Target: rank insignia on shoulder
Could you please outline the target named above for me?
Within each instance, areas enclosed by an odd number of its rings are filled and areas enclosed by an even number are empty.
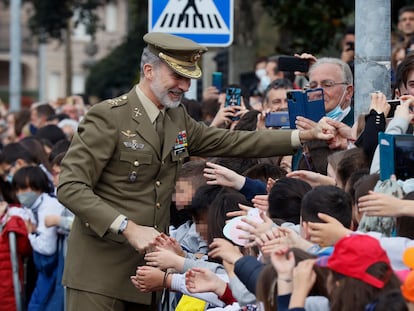
[[[125,104],[126,104],[128,97],[125,95],[123,95],[123,96],[107,100],[108,104],[112,107],[116,107],[121,106]]]
[[[137,134],[135,133],[133,133],[129,130],[125,130],[127,131],[121,131],[121,133],[125,136],[129,138],[135,137]]]
[[[126,146],[125,147],[129,148],[133,150],[143,149],[145,145],[141,143],[139,143],[135,140],[131,140],[133,141],[127,141],[122,143]]]

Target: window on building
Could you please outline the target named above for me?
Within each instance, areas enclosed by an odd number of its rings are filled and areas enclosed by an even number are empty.
[[[48,78],[47,97],[48,99],[52,100],[56,100],[61,97],[62,97],[63,92],[61,90],[61,74],[57,72],[53,72],[49,74]]]
[[[79,73],[75,73],[72,77],[72,89],[71,93],[74,94],[84,93],[85,89],[85,77],[83,74]]]
[[[111,2],[107,4],[105,8],[105,27],[107,32],[113,32],[117,31],[117,8],[116,3]]]

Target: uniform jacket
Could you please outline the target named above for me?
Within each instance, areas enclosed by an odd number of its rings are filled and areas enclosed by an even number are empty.
[[[159,138],[136,93],[134,88],[128,94],[94,105],[81,122],[62,164],[58,194],[59,200],[76,215],[68,241],[68,250],[63,281],[69,287],[98,293],[124,300],[145,304],[151,304],[151,295],[139,292],[131,283],[129,277],[135,274],[136,267],[145,264],[142,256],[132,248],[123,236],[109,232],[110,224],[121,214],[125,215],[139,225],[152,226],[161,232],[166,232],[169,225],[169,207],[177,175],[185,158],[190,155],[201,156],[264,157],[289,154],[293,153],[290,130],[249,132],[248,131],[230,132],[224,129],[210,128],[192,119],[181,105],[176,109],[166,109],[164,147],[161,151]]]

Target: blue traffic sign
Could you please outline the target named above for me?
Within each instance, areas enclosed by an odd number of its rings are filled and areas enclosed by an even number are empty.
[[[168,33],[181,36],[192,40],[202,45],[209,46],[228,46],[232,44],[233,38],[233,0],[149,0],[148,32],[159,32]]]

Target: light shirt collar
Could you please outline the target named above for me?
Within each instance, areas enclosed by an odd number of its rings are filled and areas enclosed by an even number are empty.
[[[164,115],[165,109],[159,110],[155,104],[149,99],[139,87],[137,84],[135,89],[137,94],[137,95],[143,106],[145,111],[147,114],[152,124],[153,123],[154,124],[156,119],[161,111]]]

